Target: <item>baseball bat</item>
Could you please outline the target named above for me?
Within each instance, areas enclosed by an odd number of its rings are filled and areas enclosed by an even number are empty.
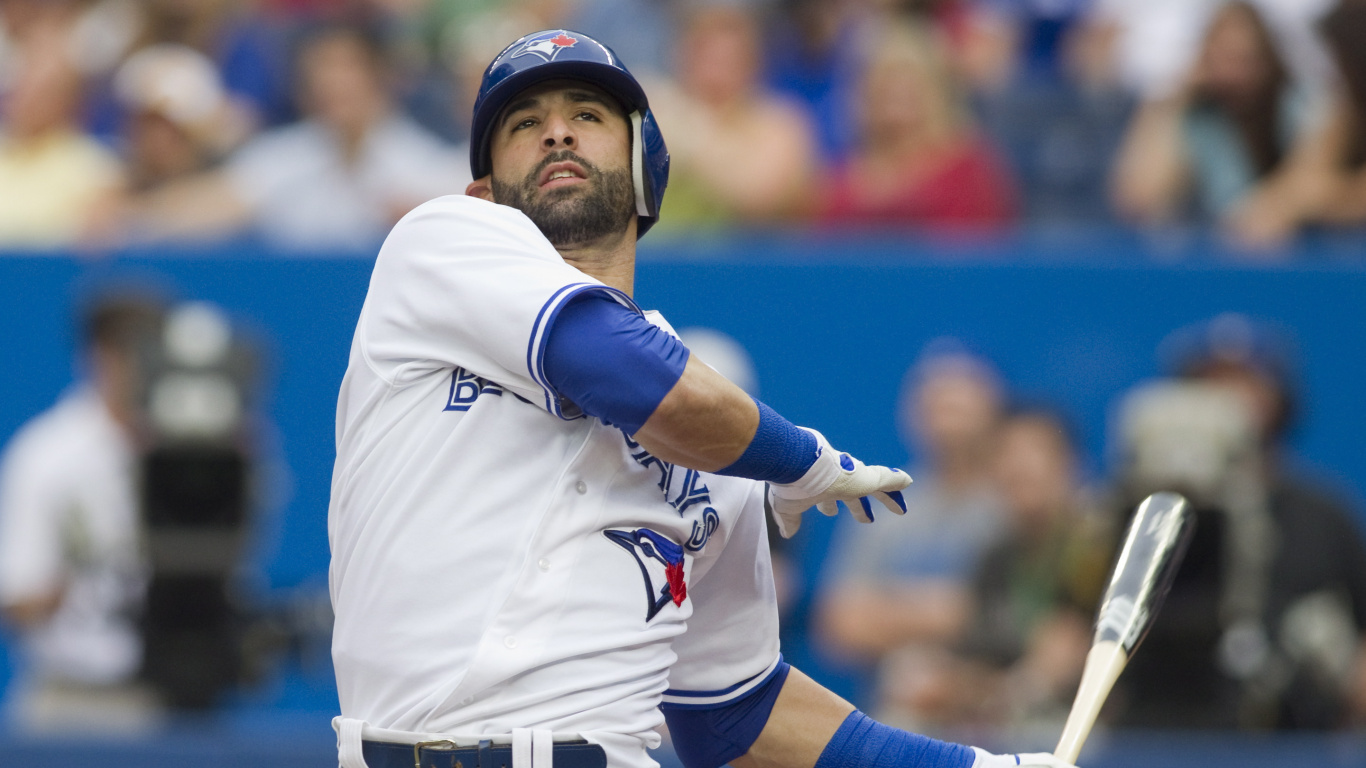
[[[1092,646],[1087,657],[1078,691],[1054,755],[1070,763],[1075,762],[1105,700],[1134,651],[1150,629],[1154,618],[1168,592],[1192,534],[1194,516],[1187,501],[1177,493],[1161,492],[1147,497],[1138,507],[1132,519],[1098,612]]]

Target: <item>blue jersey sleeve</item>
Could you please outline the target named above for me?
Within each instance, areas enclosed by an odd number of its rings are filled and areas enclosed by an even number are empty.
[[[583,293],[560,310],[549,331],[545,346],[543,369],[547,380],[556,391],[587,413],[634,435],[681,377],[690,352],[678,339],[650,323],[637,312],[598,292]]]

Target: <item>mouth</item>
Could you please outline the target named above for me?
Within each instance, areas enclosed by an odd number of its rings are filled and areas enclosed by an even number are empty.
[[[543,190],[553,189],[575,185],[586,181],[587,173],[580,165],[571,161],[563,161],[550,164],[539,173],[538,180],[538,185]]]

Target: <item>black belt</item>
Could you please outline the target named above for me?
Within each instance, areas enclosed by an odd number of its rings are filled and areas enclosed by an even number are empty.
[[[368,768],[512,768],[512,745],[494,745],[489,741],[482,741],[477,747],[453,747],[451,741],[426,742],[412,745],[365,740],[362,744],[362,752]],[[606,756],[601,746],[581,740],[556,742],[553,747],[554,768],[606,768]]]

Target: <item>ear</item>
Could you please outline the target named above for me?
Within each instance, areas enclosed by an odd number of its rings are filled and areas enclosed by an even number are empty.
[[[493,194],[491,184],[491,176],[486,176],[470,183],[464,192],[468,196],[477,197],[493,203]]]

